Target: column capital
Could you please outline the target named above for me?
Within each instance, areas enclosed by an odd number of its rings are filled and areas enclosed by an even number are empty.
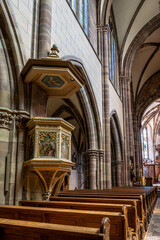
[[[121,75],[120,78],[121,82],[124,82],[130,84],[132,80],[132,78],[128,76]]]
[[[115,164],[116,166],[121,165],[122,165],[122,161],[116,161]]]
[[[90,149],[86,152],[89,157],[97,157],[98,155],[98,150],[92,149]]]
[[[98,150],[99,154],[100,157],[104,157],[104,150]]]
[[[101,30],[102,28],[101,24],[97,24],[96,26],[97,30]]]
[[[16,113],[15,116],[15,123],[17,128],[20,129],[24,129],[25,128],[25,124],[30,118],[29,119],[29,114],[26,112],[20,111]]]
[[[106,24],[106,25],[101,26],[102,31],[107,33],[111,31],[109,25],[110,24]]]
[[[12,121],[14,118],[14,117],[11,110],[4,108],[0,108],[0,128],[2,128],[10,130],[10,128]]]

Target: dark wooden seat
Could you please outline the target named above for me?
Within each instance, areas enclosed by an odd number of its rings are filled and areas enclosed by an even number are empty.
[[[145,230],[147,230],[148,225],[157,197],[157,188],[155,187],[115,187],[111,189],[99,190],[72,190],[60,193],[59,196],[64,197],[71,197],[96,198],[100,198],[121,199],[133,199],[138,200],[137,205],[137,213],[140,219],[141,230],[141,234],[143,237]]]
[[[70,226],[55,224],[51,224],[35,222],[30,222],[19,220],[5,219],[0,218],[0,239],[3,240],[38,240],[56,240],[54,239],[63,240],[69,240],[73,239],[80,240],[109,240],[109,220],[108,218],[104,218],[101,223],[101,227],[99,228],[93,228],[74,226]]]
[[[89,203],[89,204],[85,202],[75,202],[55,201],[26,201],[22,200],[24,201],[20,201],[20,205],[23,206],[43,207],[54,208],[76,209],[85,210],[98,211],[117,212],[122,212],[123,214],[123,207],[126,206],[128,211],[128,224],[129,226],[132,230],[133,236],[137,237],[136,238],[136,239],[140,239],[140,224],[138,224],[137,217],[137,210],[136,206],[132,204],[130,205],[107,203]]]
[[[129,200],[138,200],[137,203],[137,209],[138,215],[140,219],[141,235],[144,236],[145,232],[146,228],[147,230],[148,223],[146,213],[146,209],[144,206],[144,200],[143,195],[131,195],[131,196],[127,194],[107,194],[96,193],[96,192],[92,194],[93,193],[88,194],[87,192],[85,193],[71,193],[70,195],[70,191],[68,191],[64,193],[66,194],[60,194],[60,196],[67,197],[73,197],[78,198],[78,202],[80,197],[85,198],[89,198],[100,199],[105,198],[105,199],[109,198],[112,201],[111,199],[115,199],[120,200],[118,199]],[[53,200],[53,198],[49,198],[52,200]]]
[[[99,228],[102,220],[104,217],[108,217],[110,220],[110,239],[113,240],[132,240],[132,233],[128,225],[127,216],[127,208],[125,207],[123,208],[123,212],[114,212],[92,211],[83,210],[63,209],[54,209],[29,207],[15,206],[8,206],[0,205],[0,218],[4,218],[11,219],[21,220],[37,222],[44,222],[49,223],[66,225],[79,226],[95,228]]]

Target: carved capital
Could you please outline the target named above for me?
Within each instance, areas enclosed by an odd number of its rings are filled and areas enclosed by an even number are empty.
[[[45,192],[43,193],[42,194],[42,200],[47,201],[49,201],[50,200],[51,192]]]
[[[13,113],[6,109],[0,109],[0,128],[4,128],[9,130],[13,119],[14,118],[12,114]]]
[[[104,150],[99,150],[99,157],[102,158],[104,157]]]
[[[120,76],[120,81],[121,79],[122,84],[125,83],[130,84],[132,79],[132,78],[128,76],[122,76],[124,75]]]
[[[98,150],[91,149],[87,151],[88,158],[92,158],[95,157],[95,159],[98,155]]]
[[[107,33],[111,31],[109,25],[110,24],[107,24],[101,27],[101,28],[104,33]]]
[[[116,160],[115,165],[118,166],[122,165],[122,161],[117,161]]]
[[[98,26],[96,26],[98,31],[100,31],[102,28],[103,27],[99,24],[96,25]]]
[[[26,122],[29,120],[29,115],[25,114],[26,113],[18,112],[20,113],[16,113],[15,116],[15,123],[17,128],[20,129],[24,129],[25,127]]]

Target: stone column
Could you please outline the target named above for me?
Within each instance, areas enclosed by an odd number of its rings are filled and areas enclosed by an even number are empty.
[[[120,161],[116,161],[115,163],[116,167],[116,171],[117,177],[116,176],[117,180],[117,186],[122,186],[122,162]]]
[[[38,0],[34,0],[33,11],[33,17],[32,32],[32,36],[31,51],[31,58],[37,58],[38,50],[38,33],[39,17],[39,2]]]
[[[114,120],[113,119],[112,117],[111,119],[111,124],[112,132],[114,140],[115,149],[116,149],[115,155],[116,159],[115,163],[116,167],[116,175],[117,175],[116,177],[117,181],[116,185],[119,186],[123,185],[122,184],[122,158],[120,144],[119,134],[117,128],[117,127]]]
[[[15,117],[16,124],[17,130],[17,151],[16,168],[16,176],[15,193],[15,205],[18,205],[19,201],[22,200],[23,181],[23,164],[25,160],[25,124],[26,120],[28,120],[27,116],[25,117],[21,115],[19,115]]]
[[[109,29],[108,25],[107,25],[102,28],[103,34],[103,83],[104,81],[103,88],[103,95],[104,99],[103,101],[104,107],[103,105],[104,113],[104,140],[105,138],[104,144],[105,154],[104,156],[105,160],[105,164],[104,166],[106,178],[104,181],[104,188],[110,188],[112,187],[111,172],[111,161],[110,136],[110,117],[109,90],[109,71],[108,52],[108,35]]]
[[[124,117],[124,122],[125,140],[125,169],[126,185],[129,186],[130,184],[130,164],[132,158],[134,162],[134,150],[133,146],[134,146],[133,127],[132,117],[131,100],[131,91],[130,87],[131,79],[130,77],[121,76],[122,90],[123,109]]]
[[[103,181],[104,173],[103,171],[104,167],[104,151],[103,150],[99,150],[99,177],[100,185],[100,189],[103,189],[104,179]]]
[[[50,52],[51,42],[51,31],[52,13],[52,0],[40,0],[40,11],[39,24],[40,22],[39,29],[39,58],[43,57],[47,57],[47,53]]]
[[[99,25],[97,25],[97,53],[100,59],[102,59],[102,53],[101,46],[102,48],[101,39],[101,26]]]
[[[88,177],[89,183],[88,185],[89,189],[97,189],[97,183],[96,164],[97,160],[98,152],[97,150],[90,150],[92,149],[88,150],[87,154],[88,158],[88,171],[89,175]]]
[[[0,194],[0,204],[6,204],[4,203],[8,202],[9,195],[9,191],[10,185],[9,187],[10,173],[10,163],[9,146],[10,128],[12,121],[13,117],[10,111],[6,109],[2,108],[4,109],[0,109]]]
[[[142,169],[142,154],[141,137],[141,126],[137,119],[136,111],[134,111],[133,118],[133,122],[134,134],[135,150],[135,157],[136,161],[134,163],[136,177],[140,176],[139,175],[139,170]]]

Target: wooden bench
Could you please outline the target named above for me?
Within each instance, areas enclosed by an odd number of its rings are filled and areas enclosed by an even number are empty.
[[[56,240],[54,239],[63,240],[69,240],[73,239],[80,240],[109,240],[109,219],[107,218],[103,218],[100,228],[92,228],[84,227],[70,226],[55,224],[51,224],[35,222],[30,222],[19,220],[5,219],[0,218],[0,239],[3,240],[38,240]]]
[[[144,196],[142,195],[136,195],[118,194],[103,194],[95,192],[96,193],[89,193],[89,195],[86,191],[86,193],[80,192],[82,193],[76,193],[68,191],[66,193],[65,191],[63,195],[61,192],[60,196],[63,197],[73,197],[77,198],[81,197],[86,198],[103,198],[118,199],[130,199],[139,200],[138,202],[137,209],[139,218],[140,216],[141,227],[141,231],[144,236],[145,229],[146,230],[147,230],[148,222],[146,210],[146,203],[144,207]],[[50,199],[52,202],[52,197]],[[91,191],[89,190],[88,190],[89,192]]]
[[[69,194],[71,196],[72,194],[72,196],[76,194],[83,196],[87,194],[87,196],[90,196],[95,194],[98,195],[110,195],[108,194],[117,195],[123,195],[127,197],[128,195],[131,196],[137,196],[142,195],[143,197],[143,201],[144,213],[146,217],[146,222],[149,222],[157,197],[157,187],[116,187],[111,188],[113,189],[97,190],[75,190],[77,191],[73,190],[69,191],[60,193],[59,196],[65,196]]]
[[[99,228],[102,220],[104,217],[108,217],[110,220],[110,239],[113,240],[132,240],[132,232],[128,226],[127,215],[127,210],[125,206],[123,209],[123,214],[120,212],[114,212],[92,211],[83,210],[63,209],[55,209],[28,207],[16,206],[12,206],[0,205],[0,218],[14,219],[19,220],[23,220],[37,222],[44,222],[49,223],[66,225],[79,226],[95,228]]]
[[[117,212],[122,212],[123,214],[123,210],[124,204],[103,203],[93,203],[80,202],[54,201],[32,201],[22,200],[24,201],[20,201],[20,205],[23,206],[41,207],[56,208],[75,209],[85,210],[98,211]],[[132,204],[131,205],[127,204],[129,205],[124,205],[127,207],[128,213],[128,224],[129,226],[132,230],[132,235],[135,236],[135,239],[140,239],[140,224],[137,223],[139,223],[137,220],[137,210],[136,206]]]

